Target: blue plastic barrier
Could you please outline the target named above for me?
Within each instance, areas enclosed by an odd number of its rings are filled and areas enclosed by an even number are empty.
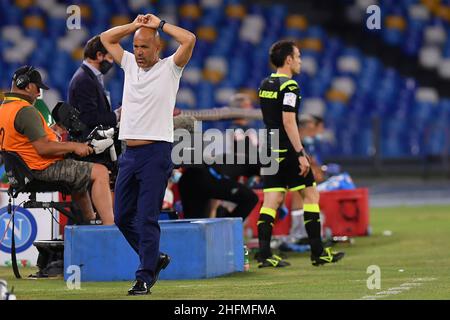
[[[235,272],[243,271],[244,258],[243,241],[243,226],[241,218],[222,218],[218,219],[205,219],[160,221],[161,235],[160,250],[170,255],[172,259],[168,267],[160,272],[160,279],[167,280],[211,278]],[[121,281],[134,280],[134,275],[139,263],[139,258],[126,241],[121,232],[114,226],[66,226],[65,231],[65,243],[64,258],[65,280],[71,275],[71,269],[67,272],[69,266],[76,265],[81,267],[81,281]]]

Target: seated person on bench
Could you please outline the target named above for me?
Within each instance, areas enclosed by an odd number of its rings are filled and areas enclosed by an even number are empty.
[[[66,154],[73,153],[82,157],[92,154],[93,150],[87,144],[72,142],[59,142],[56,134],[48,126],[44,118],[33,105],[40,93],[40,89],[49,90],[43,82],[40,73],[32,67],[25,66],[18,69],[13,76],[11,93],[5,93],[5,99],[0,106],[0,149],[4,151],[15,152],[20,156],[31,170],[36,179],[48,182],[57,182],[65,184],[73,190],[72,197],[76,202],[81,210],[85,221],[95,220],[95,214],[92,203],[93,202],[104,225],[114,225],[111,193],[109,189],[109,173],[105,166],[87,162],[64,158]],[[92,182],[92,201],[87,190]]]

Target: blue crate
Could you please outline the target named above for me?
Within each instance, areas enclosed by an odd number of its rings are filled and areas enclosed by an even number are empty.
[[[203,219],[160,221],[161,235],[160,250],[170,255],[172,259],[170,265],[160,273],[160,280],[198,279],[215,277],[235,272],[243,271],[244,258],[243,253],[243,226],[241,218],[217,218],[215,219]],[[139,261],[137,254],[133,251],[117,227],[113,226],[66,226],[65,232],[64,268],[66,281],[71,274],[67,274],[67,268],[71,265],[81,266],[81,281],[122,281],[133,280]]]

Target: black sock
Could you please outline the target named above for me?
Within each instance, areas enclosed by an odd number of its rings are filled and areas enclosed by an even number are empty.
[[[259,248],[260,248],[258,260],[262,261],[268,258],[272,255],[270,244],[272,233],[273,224],[275,219],[271,214],[265,213],[265,211],[268,211],[267,208],[261,208],[260,217],[258,221],[258,230]]]
[[[321,233],[320,216],[318,212],[304,211],[304,218],[305,228],[307,232],[310,243],[311,249],[311,254],[314,256],[318,256],[322,254],[323,250],[322,240],[321,237]]]

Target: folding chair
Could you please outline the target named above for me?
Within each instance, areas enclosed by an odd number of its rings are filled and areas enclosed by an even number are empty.
[[[23,203],[23,207],[30,209],[40,208],[49,209],[55,209],[70,219],[75,223],[82,223],[82,218],[76,212],[74,205],[70,202],[53,202],[55,201],[46,202],[36,201],[36,193],[60,192],[64,196],[70,195],[71,191],[70,187],[61,183],[54,183],[42,181],[35,178],[31,170],[16,152],[0,151],[0,155],[3,159],[6,173],[9,183],[9,188],[7,192],[9,196],[8,213],[13,215],[13,209],[11,203],[13,198],[17,198],[19,193],[29,193],[29,200]],[[12,232],[11,253],[12,266],[16,278],[21,278],[18,268],[16,256],[15,239],[14,231]],[[12,216],[12,230],[14,230],[14,216]]]

